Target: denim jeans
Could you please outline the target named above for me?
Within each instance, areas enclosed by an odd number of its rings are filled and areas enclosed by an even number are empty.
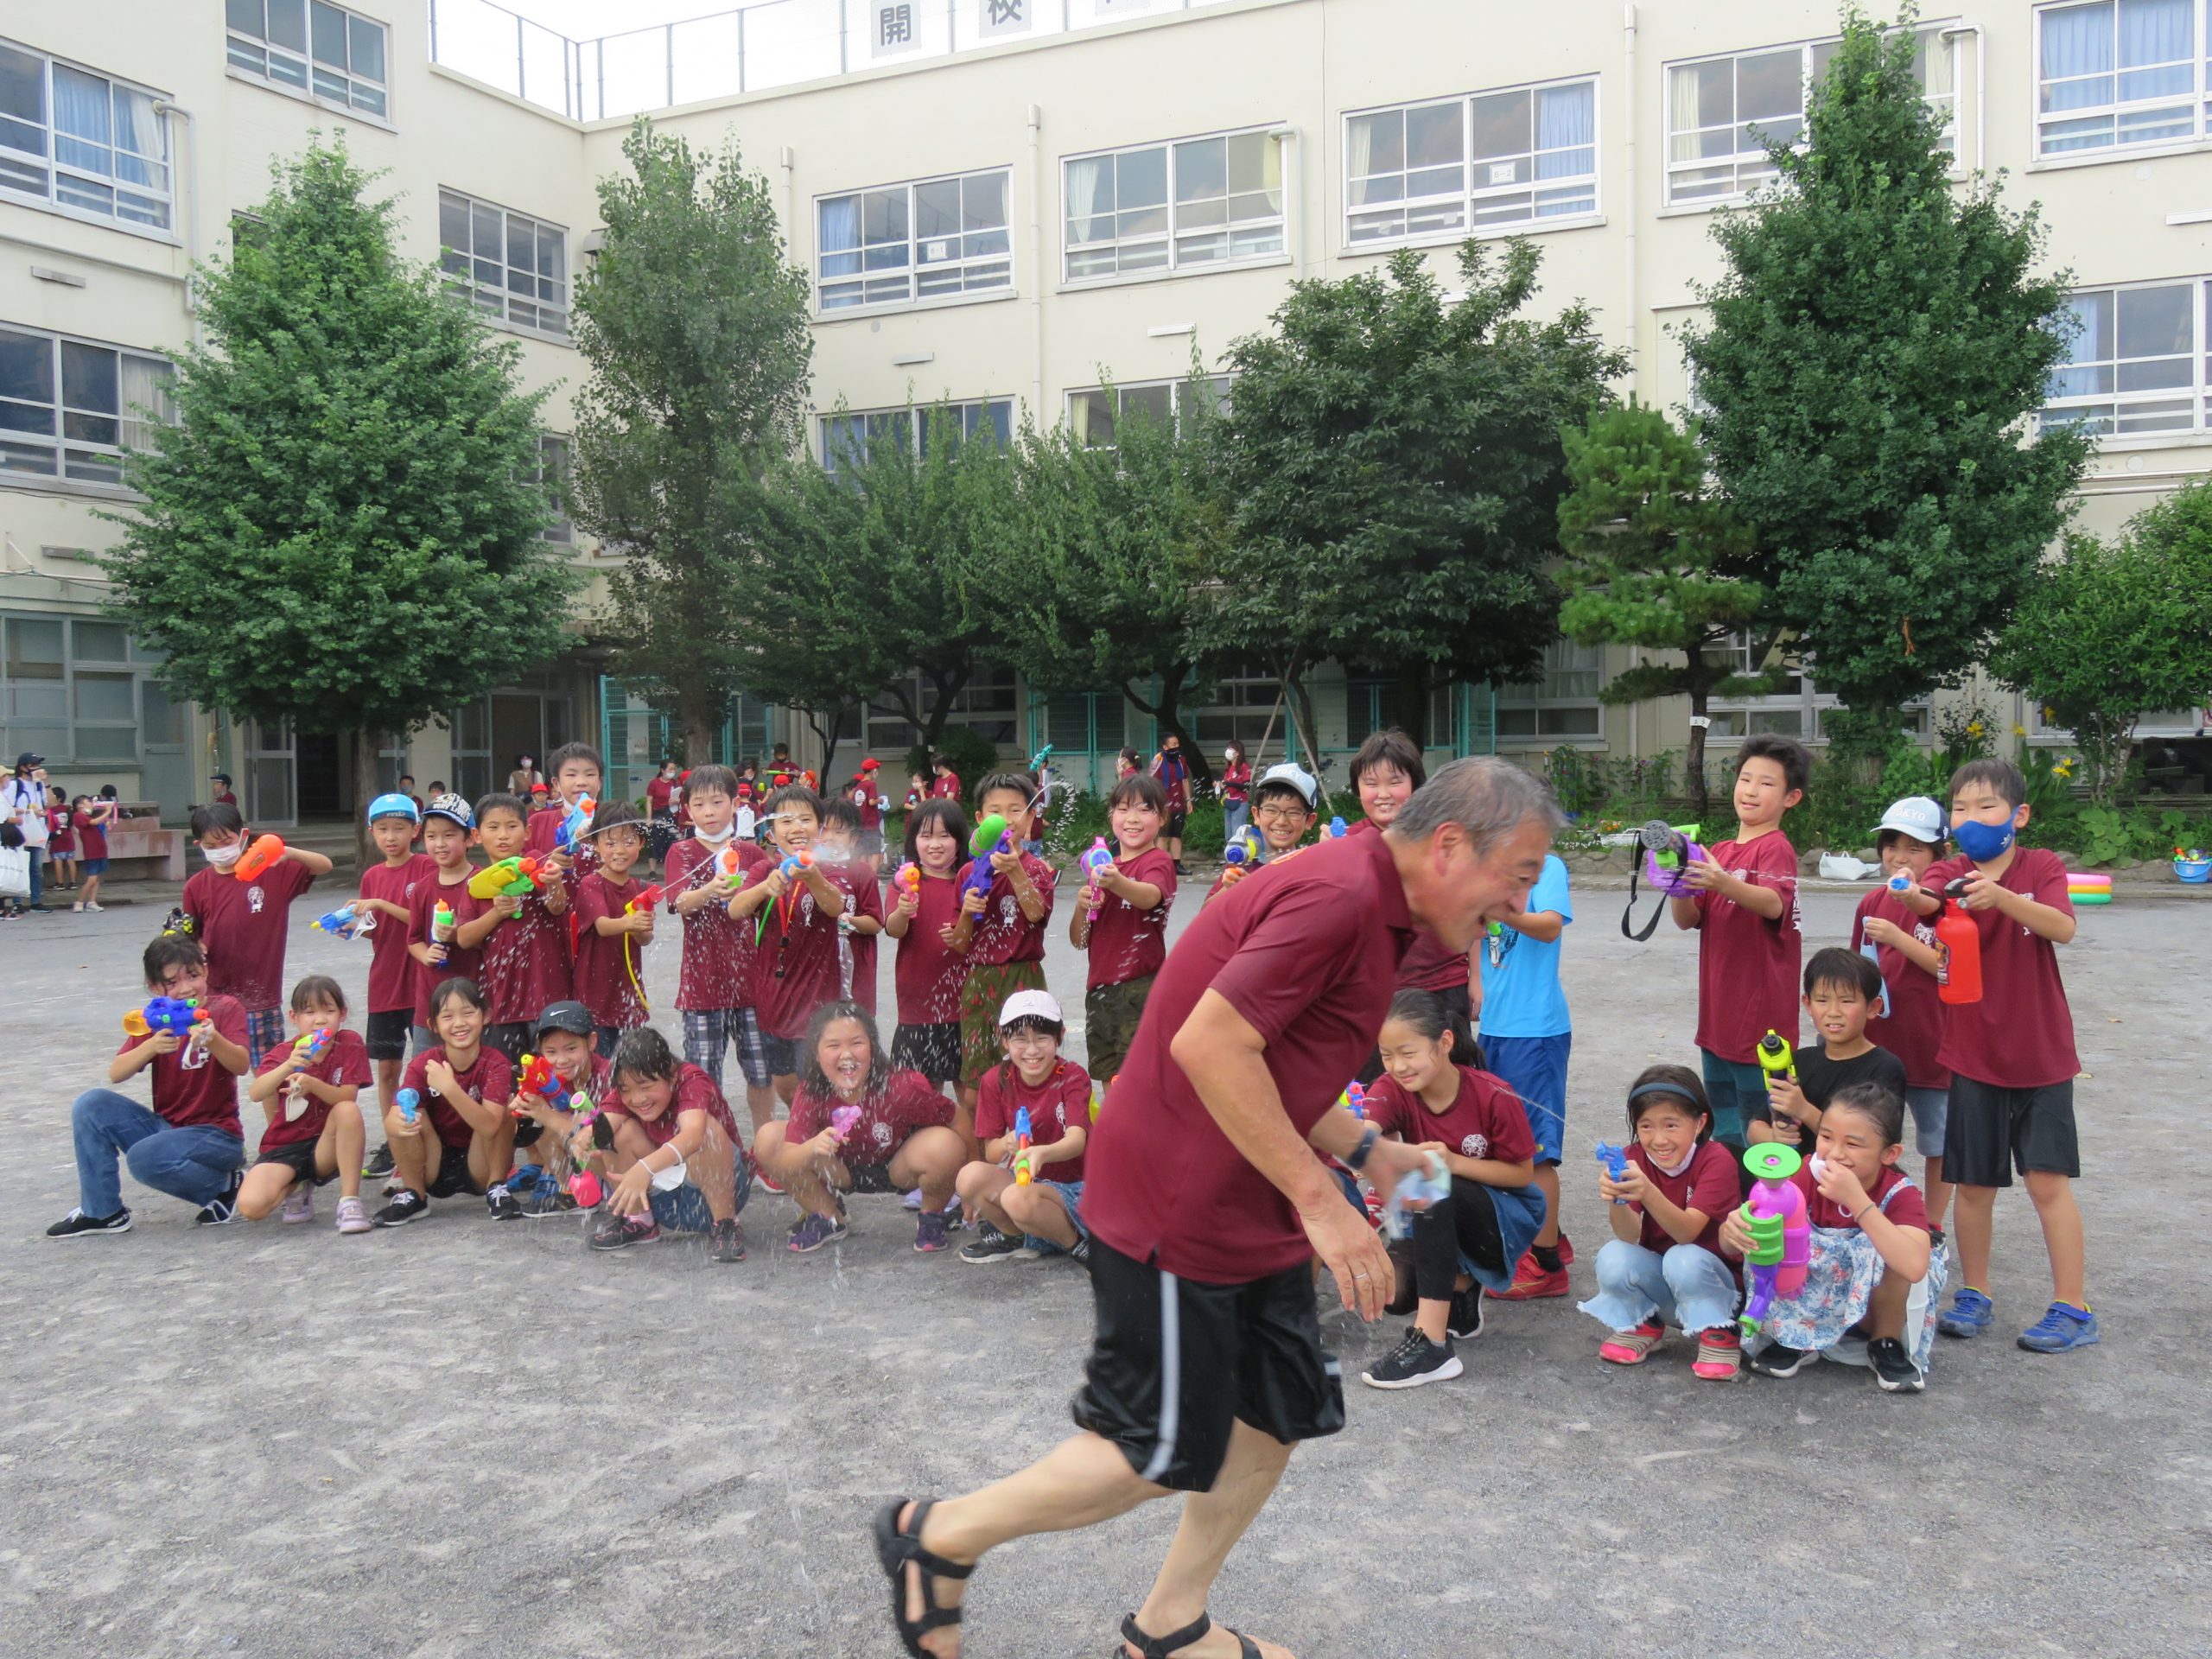
[[[1595,1262],[1599,1294],[1579,1306],[1611,1331],[1626,1331],[1654,1316],[1691,1334],[1732,1323],[1739,1294],[1731,1270],[1717,1255],[1695,1244],[1675,1244],[1662,1255],[1637,1243],[1614,1239],[1603,1245]]]
[[[1249,799],[1243,801],[1225,801],[1224,804],[1224,844],[1234,840],[1239,831],[1250,822],[1250,803]]]
[[[29,897],[24,901],[28,906],[35,907],[42,902],[43,868],[46,859],[45,849],[38,847],[27,847]]]
[[[172,1126],[146,1107],[112,1090],[95,1089],[80,1095],[73,1105],[72,1122],[79,1186],[79,1206],[86,1216],[105,1217],[124,1208],[116,1154],[124,1154],[133,1177],[143,1185],[198,1206],[222,1195],[245,1160],[242,1139],[209,1125]]]
[[[1713,1117],[1713,1136],[1740,1156],[1746,1145],[1746,1128],[1751,1122],[1770,1122],[1771,1112],[1763,1071],[1756,1064],[1729,1062],[1707,1051],[1700,1050],[1702,1077]]]

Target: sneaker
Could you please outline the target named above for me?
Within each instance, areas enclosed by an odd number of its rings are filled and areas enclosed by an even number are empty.
[[[1075,1245],[1066,1252],[1071,1260],[1087,1269],[1090,1260],[1090,1242],[1088,1234],[1080,1234]]]
[[[949,1228],[946,1217],[941,1211],[934,1214],[923,1213],[918,1219],[917,1233],[912,1248],[916,1253],[937,1253],[950,1249]]]
[[[1484,1294],[1482,1287],[1476,1283],[1464,1291],[1455,1291],[1451,1300],[1446,1325],[1446,1338],[1454,1340],[1469,1340],[1479,1336],[1483,1328],[1482,1300]]]
[[[903,1207],[909,1211],[918,1211],[922,1206],[923,1198],[921,1188],[918,1187],[906,1192],[902,1200]]]
[[[1642,1363],[1665,1338],[1665,1327],[1656,1319],[1647,1319],[1637,1327],[1615,1332],[1600,1344],[1599,1357],[1606,1362],[1625,1366]]]
[[[501,1221],[524,1218],[525,1213],[522,1200],[504,1184],[492,1187],[486,1195],[487,1208],[493,1219]]]
[[[119,1209],[112,1214],[103,1217],[88,1217],[80,1208],[73,1208],[67,1216],[47,1229],[46,1236],[55,1239],[67,1239],[101,1234],[118,1234],[129,1231],[132,1224],[131,1212],[126,1208]]]
[[[1404,1338],[1388,1357],[1362,1374],[1362,1382],[1379,1389],[1404,1389],[1460,1376],[1465,1367],[1453,1351],[1449,1337],[1440,1344],[1432,1343],[1415,1327],[1409,1327]]]
[[[549,1174],[541,1174],[528,1193],[519,1197],[519,1211],[523,1218],[537,1218],[573,1213],[579,1207],[576,1201],[557,1179]]]
[[[2056,1353],[2099,1343],[2101,1338],[2095,1316],[2090,1310],[2062,1301],[2054,1301],[2043,1319],[2019,1336],[2017,1344],[2024,1350],[2044,1353]]]
[[[714,1223],[708,1234],[713,1248],[713,1261],[721,1263],[742,1262],[746,1256],[745,1238],[741,1224],[734,1216]]]
[[[849,1231],[849,1224],[842,1216],[833,1218],[809,1211],[803,1216],[788,1235],[787,1249],[791,1253],[812,1253],[825,1245],[844,1237]]]
[[[1878,1387],[1885,1392],[1923,1391],[1924,1376],[1914,1363],[1902,1342],[1895,1338],[1876,1338],[1867,1344],[1868,1357]]]
[[[85,908],[84,904],[80,901],[73,903],[71,909],[73,913],[82,913]]]
[[[1562,1231],[1558,1246],[1559,1256],[1562,1268],[1572,1267],[1575,1259],[1574,1250],[1570,1238]]]
[[[427,1198],[404,1187],[394,1198],[373,1216],[373,1225],[382,1228],[397,1227],[413,1221],[427,1212],[429,1206]]]
[[[237,1219],[236,1199],[243,1178],[241,1171],[234,1171],[223,1194],[200,1207],[195,1217],[195,1225],[227,1225]]]
[[[1524,1255],[1516,1265],[1514,1279],[1507,1289],[1495,1294],[1499,1300],[1515,1301],[1565,1297],[1570,1294],[1570,1285],[1561,1254],[1562,1268],[1556,1271],[1547,1271],[1541,1267],[1531,1252]]]
[[[286,1224],[301,1224],[312,1222],[314,1217],[315,1192],[312,1181],[296,1179],[287,1195],[281,1211],[281,1221]]]
[[[958,1255],[963,1262],[978,1264],[1019,1260],[1034,1259],[1039,1253],[1027,1245],[1023,1236],[1004,1233],[988,1220],[979,1223],[977,1237],[960,1249]]]
[[[1744,1363],[1748,1369],[1759,1375],[1776,1379],[1785,1379],[1795,1376],[1815,1357],[1813,1351],[1798,1350],[1778,1344],[1770,1344],[1745,1357]]]
[[[1741,1337],[1733,1325],[1710,1328],[1699,1335],[1697,1354],[1692,1364],[1693,1375],[1702,1380],[1717,1381],[1732,1380],[1737,1376],[1741,1358]]]
[[[609,1212],[602,1217],[588,1240],[588,1247],[594,1251],[614,1251],[636,1244],[656,1241],[659,1236],[658,1225],[648,1216],[642,1217],[620,1216]]]
[[[388,1143],[379,1146],[369,1154],[361,1172],[364,1179],[376,1179],[389,1176],[394,1173],[395,1162],[391,1150]]]
[[[342,1234],[365,1233],[372,1230],[372,1224],[367,1214],[364,1202],[358,1197],[340,1198],[337,1211],[336,1230]]]
[[[85,908],[90,913],[104,913],[105,907],[96,902],[86,904]]]
[[[1993,1319],[1993,1303],[1984,1293],[1966,1286],[1958,1291],[1950,1307],[1938,1317],[1938,1329],[1945,1334],[1960,1338],[1972,1338],[1986,1331]]]
[[[756,1165],[753,1171],[753,1180],[761,1190],[771,1194],[781,1195],[785,1191],[764,1169]]]

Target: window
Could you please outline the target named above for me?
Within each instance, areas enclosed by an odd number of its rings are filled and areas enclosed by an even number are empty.
[[[1068,282],[1195,269],[1212,264],[1282,255],[1286,246],[1281,147],[1269,132],[1255,130],[1069,159],[1063,163],[1065,225],[1065,274]]]
[[[1009,171],[1001,168],[823,198],[817,201],[818,246],[817,305],[824,312],[863,306],[895,305],[1012,289],[1008,209]]]
[[[565,337],[568,288],[565,229],[443,189],[440,193],[441,263],[452,290],[467,296],[480,309],[519,328]]]
[[[385,26],[320,0],[226,0],[229,66],[279,86],[292,88],[328,103],[383,118],[388,116]]]
[[[1768,143],[1795,146],[1802,142],[1809,89],[1825,74],[1838,42],[1830,39],[1667,66],[1668,131],[1667,200],[1669,205],[1726,200],[1745,196],[1775,172],[1764,149]],[[1916,30],[1916,58],[1928,104],[1947,123],[1947,143],[1955,149],[1956,53],[1939,28]]]
[[[0,41],[0,191],[37,199],[71,212],[164,231],[172,226],[173,188],[167,120],[156,109],[156,94]]]
[[[35,751],[59,766],[106,764],[136,765],[139,759],[138,686],[156,666],[133,647],[124,626],[104,620],[16,614],[0,619],[0,741],[10,753]]]
[[[2094,436],[2128,437],[2212,430],[2212,282],[2194,281],[2077,291],[2069,296],[2066,308],[2075,326],[2068,360],[2052,376],[2040,418],[2044,426],[2073,425]]]
[[[1140,419],[1173,423],[1179,433],[1202,398],[1209,412],[1219,412],[1226,404],[1231,377],[1216,374],[1194,381],[1188,378],[1104,388],[1084,388],[1068,393],[1067,415],[1079,441],[1088,448],[1112,448],[1117,421]]]
[[[2038,156],[2053,157],[2114,148],[2183,143],[2204,137],[2212,121],[2212,64],[2207,61],[2212,43],[2197,40],[2199,0],[2099,0],[2094,3],[2044,5],[2036,13],[2038,73],[2037,145]]]
[[[1197,742],[1211,752],[1234,740],[1243,746],[1249,759],[1256,757],[1262,738],[1279,753],[1288,741],[1281,679],[1262,665],[1245,661],[1185,691],[1182,702],[1183,720]]]
[[[1540,677],[1533,683],[1500,688],[1496,699],[1496,731],[1500,741],[1520,738],[1548,741],[1597,740],[1604,737],[1603,715],[1599,695],[1602,680],[1602,647],[1559,639],[1546,649]]]
[[[861,458],[879,442],[895,441],[921,456],[929,456],[942,431],[956,444],[982,434],[992,444],[1003,446],[1012,440],[1014,404],[1012,398],[991,398],[916,408],[860,411],[842,410],[822,417],[822,465],[831,474]]]
[[[1346,238],[1350,244],[1370,244],[1540,224],[1547,219],[1596,213],[1596,82],[1586,79],[1558,85],[1497,91],[1440,102],[1352,115],[1345,118]]]
[[[977,660],[967,684],[953,696],[945,724],[967,727],[994,745],[1010,748],[1018,741],[1016,681],[1013,668]],[[894,713],[887,715],[879,711],[892,705],[887,697],[879,697],[871,704],[863,747],[879,753],[902,753],[921,741],[918,728]],[[928,680],[918,671],[911,676],[906,691],[925,716],[933,711],[936,697]]]
[[[1400,683],[1396,680],[1351,675],[1345,679],[1345,745],[1354,751],[1371,734],[1399,725]],[[1427,690],[1424,749],[1456,749],[1459,741],[1459,714],[1461,688],[1456,682],[1431,687]]]
[[[574,543],[574,526],[567,512],[566,499],[569,459],[569,439],[564,435],[540,434],[538,464],[532,481],[543,490],[556,517],[540,533],[541,539],[564,544]]]
[[[170,419],[166,392],[174,368],[164,358],[0,324],[0,480],[61,479],[120,486],[123,450],[152,448],[153,424],[136,411],[150,410],[158,422]]]

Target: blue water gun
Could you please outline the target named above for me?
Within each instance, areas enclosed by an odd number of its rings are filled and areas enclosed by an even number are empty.
[[[1249,824],[1243,827],[1225,844],[1223,856],[1224,866],[1230,868],[1241,868],[1257,864],[1260,855],[1260,842],[1257,836]]]
[[[357,938],[371,931],[374,925],[374,913],[371,912],[356,914],[350,904],[335,907],[315,919],[312,925],[315,929],[344,939]]]
[[[1030,1185],[1033,1179],[1031,1154],[1033,1141],[1033,1123],[1029,1109],[1025,1106],[1017,1109],[1014,1132],[1015,1143],[1014,1166],[1017,1185]]]
[[[1622,1180],[1627,1172],[1628,1161],[1624,1147],[1601,1141],[1596,1144],[1594,1154],[1597,1160],[1605,1166],[1610,1178],[1616,1182]],[[1627,1205],[1629,1200],[1617,1198],[1611,1201],[1617,1205]]]
[[[1348,833],[1346,823],[1341,815],[1332,816],[1326,832],[1328,838],[1341,838]]]
[[[971,861],[960,893],[963,901],[969,891],[987,895],[996,875],[989,859],[995,853],[1014,851],[1014,845],[1010,830],[1003,815],[992,814],[976,827],[969,845]]]
[[[399,1090],[395,1096],[395,1105],[404,1124],[411,1130],[417,1125],[421,1096],[418,1091],[410,1088]]]
[[[563,821],[556,830],[556,850],[564,855],[573,854],[578,844],[588,833],[596,806],[594,799],[587,794],[565,807]]]

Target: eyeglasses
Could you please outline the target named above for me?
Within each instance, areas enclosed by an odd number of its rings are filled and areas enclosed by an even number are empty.
[[[1272,822],[1285,823],[1295,821],[1310,816],[1310,809],[1287,803],[1259,806],[1253,814],[1256,818]]]

